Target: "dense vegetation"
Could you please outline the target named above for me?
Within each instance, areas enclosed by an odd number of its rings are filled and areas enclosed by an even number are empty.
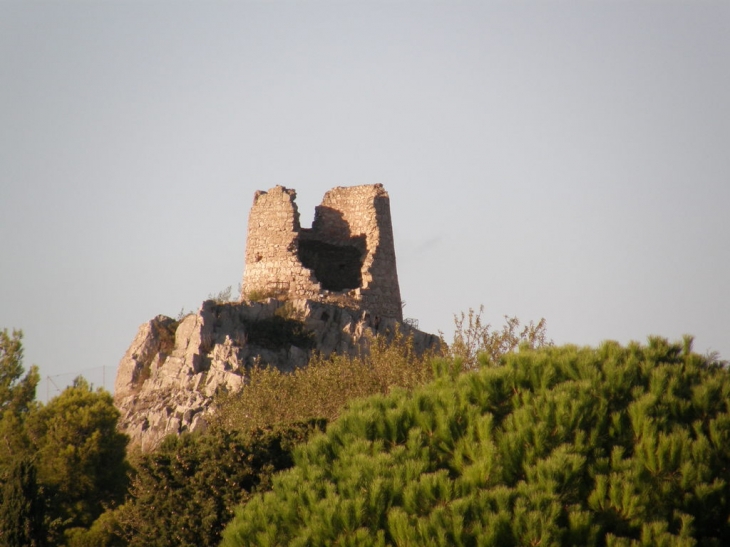
[[[248,381],[245,391],[218,399],[217,425],[227,430],[244,431],[281,424],[294,424],[314,419],[334,420],[350,401],[378,394],[386,394],[396,387],[411,389],[429,382],[435,377],[431,361],[439,354],[460,362],[459,369],[466,371],[477,367],[477,354],[490,361],[496,361],[504,354],[515,351],[518,347],[535,349],[552,345],[546,334],[545,320],[522,326],[516,317],[505,317],[506,322],[498,331],[482,320],[483,308],[476,312],[470,309],[468,313],[455,317],[455,332],[453,344],[447,345],[443,339],[440,347],[420,355],[415,351],[411,340],[397,331],[390,337],[376,337],[370,341],[368,354],[356,358],[333,354],[326,358],[316,354],[310,360],[307,367],[299,369],[292,373],[284,373],[274,368],[255,368],[248,371]]]
[[[418,355],[413,349],[411,341],[397,334],[391,342],[383,338],[375,338],[370,345],[370,354],[359,359],[334,354],[326,358],[314,354],[307,366],[290,373],[284,373],[275,368],[254,368],[248,372],[248,384],[242,392],[219,398],[216,423],[225,429],[244,431],[281,424],[292,424],[315,419],[333,420],[350,400],[387,392],[394,387],[412,388],[425,383],[432,378],[430,355]]]
[[[272,474],[292,466],[292,448],[307,439],[312,432],[322,430],[323,422],[312,422],[279,428],[259,429],[248,434],[232,433],[217,429],[206,435],[187,435],[167,438],[159,449],[138,459],[136,466],[137,473],[130,491],[130,501],[115,513],[119,535],[132,547],[194,547],[219,544],[222,528],[232,518],[234,506],[247,500],[251,493],[259,489],[269,489]]]
[[[458,315],[454,342],[440,355],[416,355],[408,338],[373,339],[369,357],[315,356],[307,367],[288,375],[272,369],[251,369],[246,390],[217,400],[217,416],[207,433],[169,438],[152,454],[126,453],[127,438],[116,431],[117,414],[109,394],[80,380],[44,406],[35,401],[38,370],[23,371],[21,333],[0,332],[0,546],[139,547],[218,545],[225,527],[224,546],[255,545],[730,545],[730,380],[723,364],[691,352],[691,340],[676,345],[654,337],[648,345],[605,343],[600,348],[554,347],[546,337],[544,321],[524,326],[511,317],[499,331],[482,322],[481,311]],[[290,321],[284,329],[266,324],[256,335],[272,344],[308,335]]]
[[[683,345],[652,337],[647,346],[606,343],[596,350],[569,346],[508,354],[495,366],[485,366],[475,373],[457,374],[453,361],[439,361],[440,375],[432,384],[411,391],[401,390],[357,402],[322,434],[295,451],[296,467],[274,478],[273,491],[256,497],[242,507],[224,533],[226,547],[245,545],[683,545],[730,545],[730,379],[727,370],[690,351],[690,340]]]
[[[416,355],[409,340],[396,336],[391,344],[380,338],[373,340],[369,356],[354,359],[342,356],[314,357],[308,366],[291,374],[282,373],[275,369],[255,368],[249,371],[249,383],[243,392],[220,398],[216,418],[208,434],[168,438],[156,452],[138,457],[135,466],[137,472],[126,504],[107,516],[107,526],[95,534],[93,545],[112,545],[111,540],[124,542],[119,545],[161,547],[211,545],[219,544],[221,531],[230,520],[237,505],[247,500],[253,492],[270,489],[273,473],[293,466],[292,451],[314,432],[323,430],[327,421],[336,418],[350,399],[387,392],[394,386],[414,387],[431,380],[432,370],[425,356]]]
[[[123,501],[127,488],[126,437],[115,430],[119,413],[105,390],[94,390],[82,379],[77,379],[72,386],[43,406],[34,399],[39,376],[34,366],[24,376],[22,332],[3,330],[0,334],[0,450],[0,480],[2,497],[0,507],[0,545],[23,546],[62,545],[78,531],[90,526],[103,512],[107,506]]]

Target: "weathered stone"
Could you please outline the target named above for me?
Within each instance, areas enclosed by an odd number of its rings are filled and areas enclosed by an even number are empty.
[[[278,186],[266,192],[256,191],[250,214],[242,297],[269,295],[298,299],[302,298],[351,306],[368,311],[374,315],[402,319],[402,305],[398,281],[388,194],[380,184],[334,188],[325,194],[322,204],[316,207],[312,227],[308,229],[300,226],[295,190]]]
[[[140,326],[134,340],[119,364],[117,377],[115,383],[115,393],[119,396],[124,396],[134,391],[145,380],[144,376],[148,375],[153,366],[159,366],[172,351],[177,322],[168,317],[160,315]]]
[[[266,192],[256,191],[249,219],[249,230],[241,302],[222,304],[205,300],[197,314],[190,314],[179,322],[160,315],[142,326],[119,366],[115,387],[115,402],[121,413],[120,426],[143,451],[155,448],[166,435],[207,429],[215,393],[241,390],[251,366],[273,366],[287,373],[307,365],[312,349],[327,357],[333,352],[353,356],[366,352],[371,335],[393,336],[397,331],[412,338],[414,349],[420,353],[439,345],[440,339],[402,322],[402,306],[398,283],[388,195],[380,184],[334,189],[326,193],[310,229],[300,228],[295,191],[278,186]],[[251,301],[255,292],[262,301]],[[296,324],[297,331],[285,330]]]
[[[354,356],[366,351],[369,337],[376,335],[393,336],[396,331],[413,338],[414,349],[421,352],[439,345],[438,337],[417,330],[392,318],[376,317],[369,313],[311,300],[295,300],[287,302],[272,300],[265,304],[204,302],[199,312],[189,316],[179,323],[160,317],[140,327],[139,333],[119,367],[116,385],[128,387],[115,393],[115,402],[121,413],[120,429],[130,435],[133,443],[145,450],[154,449],[166,435],[190,431],[203,431],[207,427],[206,418],[210,415],[215,394],[220,391],[234,392],[244,387],[247,372],[253,366],[273,366],[285,372],[291,372],[307,364],[312,351],[289,343],[275,349],[258,346],[247,341],[246,331],[254,321],[265,321],[274,317],[277,312],[297,317],[314,342],[313,349],[326,356],[334,352]],[[149,377],[134,376],[139,367],[130,356],[140,347],[147,348],[145,355],[168,355],[159,367],[149,368]],[[156,349],[155,340],[162,340],[164,336],[152,334],[161,331],[159,325],[177,325],[177,331],[166,334],[167,353]]]

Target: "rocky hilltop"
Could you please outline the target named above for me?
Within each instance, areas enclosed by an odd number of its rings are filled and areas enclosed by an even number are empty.
[[[328,355],[334,352],[353,356],[367,350],[369,335],[393,336],[397,329],[404,335],[413,337],[414,348],[420,352],[439,344],[438,337],[425,333],[395,319],[374,316],[368,312],[307,299],[282,301],[272,298],[263,302],[217,303],[211,300],[205,301],[199,311],[178,321],[161,315],[140,326],[137,335],[120,363],[115,384],[115,403],[121,413],[120,429],[130,435],[133,444],[146,451],[154,449],[167,434],[205,430],[215,394],[221,390],[230,392],[242,389],[246,381],[246,371],[253,366],[274,366],[287,373],[307,364],[313,350]]]
[[[204,302],[199,312],[177,321],[161,315],[142,325],[119,366],[115,387],[115,402],[122,414],[119,426],[144,450],[153,449],[167,434],[205,430],[215,394],[220,391],[232,392],[245,388],[247,370],[256,365],[271,366],[289,372],[306,365],[313,350],[327,356],[333,352],[354,356],[366,351],[370,335],[392,336],[398,331],[413,338],[414,349],[419,353],[440,343],[438,338],[402,322],[402,304],[398,281],[389,196],[381,184],[334,188],[327,192],[317,208],[311,229],[300,225],[295,191],[281,186],[255,193],[249,218],[241,303]]]

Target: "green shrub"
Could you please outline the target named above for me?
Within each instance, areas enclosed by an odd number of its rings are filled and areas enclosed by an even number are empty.
[[[208,300],[212,300],[219,304],[223,304],[234,301],[238,299],[238,295],[233,295],[233,289],[231,285],[230,285],[217,293],[212,293],[208,295]],[[240,286],[239,291],[240,293]]]
[[[392,337],[377,336],[370,340],[368,353],[356,358],[334,354],[326,358],[314,353],[306,367],[287,374],[274,368],[254,368],[248,372],[248,383],[243,391],[221,397],[218,402],[217,418],[225,428],[244,430],[281,423],[294,423],[316,418],[334,419],[349,401],[377,394],[385,394],[395,387],[411,389],[433,380],[433,353],[417,354],[411,339],[396,331]],[[457,327],[453,344],[447,349],[447,353],[453,360],[450,365],[456,373],[476,367],[478,357],[494,361],[521,346],[527,348],[548,346],[553,343],[546,338],[544,318],[536,326],[532,322],[519,331],[519,319],[506,317],[507,323],[498,331],[492,331],[490,325],[481,324],[481,308],[478,314],[473,311],[455,318]],[[313,347],[310,336],[294,309],[288,303],[278,309],[273,319],[254,322],[247,326],[248,342],[272,349],[293,345],[307,349]]]
[[[467,314],[463,312],[454,316],[455,331],[453,342],[448,348],[448,355],[453,358],[461,360],[463,368],[467,370],[477,368],[479,359],[488,360],[496,364],[502,355],[513,352],[521,347],[529,349],[535,349],[553,345],[552,340],[548,339],[546,332],[546,321],[543,317],[537,324],[531,321],[522,327],[518,318],[505,316],[506,321],[501,330],[494,330],[491,325],[482,321],[484,307],[480,305],[479,312],[470,308]]]
[[[136,466],[137,473],[130,492],[130,500],[113,514],[130,547],[195,547],[218,544],[223,527],[232,518],[234,507],[259,488],[269,488],[271,474],[292,465],[291,451],[295,445],[323,427],[322,423],[310,422],[289,427],[258,430],[245,435],[217,430],[204,435],[169,436],[155,452],[140,456]]]
[[[100,515],[88,529],[84,528],[71,528],[65,532],[67,547],[127,547],[127,542],[123,536],[121,526],[117,519],[118,509],[116,510],[108,510]]]
[[[272,492],[256,496],[239,509],[224,533],[223,546],[260,545],[542,545],[677,546],[730,544],[730,381],[729,371],[690,351],[689,340],[683,346],[653,337],[645,347],[635,342],[626,347],[608,341],[596,349],[569,346],[520,351],[501,357],[499,365],[464,374],[441,374],[433,383],[413,391],[399,390],[355,403],[320,436],[294,451],[295,467],[275,477]],[[441,361],[436,370],[455,370],[454,366]]]
[[[280,299],[284,299],[287,293],[286,290],[278,288],[273,288],[268,290],[256,289],[251,290],[243,294],[243,299],[250,302],[262,302],[271,298]]]
[[[428,381],[433,377],[428,355],[417,355],[413,348],[412,341],[397,333],[392,341],[379,336],[371,340],[369,355],[357,358],[333,354],[326,358],[316,354],[310,360],[308,365],[291,373],[284,373],[275,368],[254,368],[249,371],[247,385],[239,392],[219,398],[216,418],[223,428],[230,429],[247,430],[284,423],[296,423],[318,418],[329,420],[335,418],[350,400],[388,391],[394,387],[412,388]]]

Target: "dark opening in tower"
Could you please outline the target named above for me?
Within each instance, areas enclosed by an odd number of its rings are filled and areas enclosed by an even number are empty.
[[[298,247],[298,255],[302,265],[312,270],[323,289],[333,291],[343,291],[358,288],[362,283],[361,271],[363,263],[363,254],[357,246],[351,245],[335,245],[316,240],[306,239],[300,239]]]

